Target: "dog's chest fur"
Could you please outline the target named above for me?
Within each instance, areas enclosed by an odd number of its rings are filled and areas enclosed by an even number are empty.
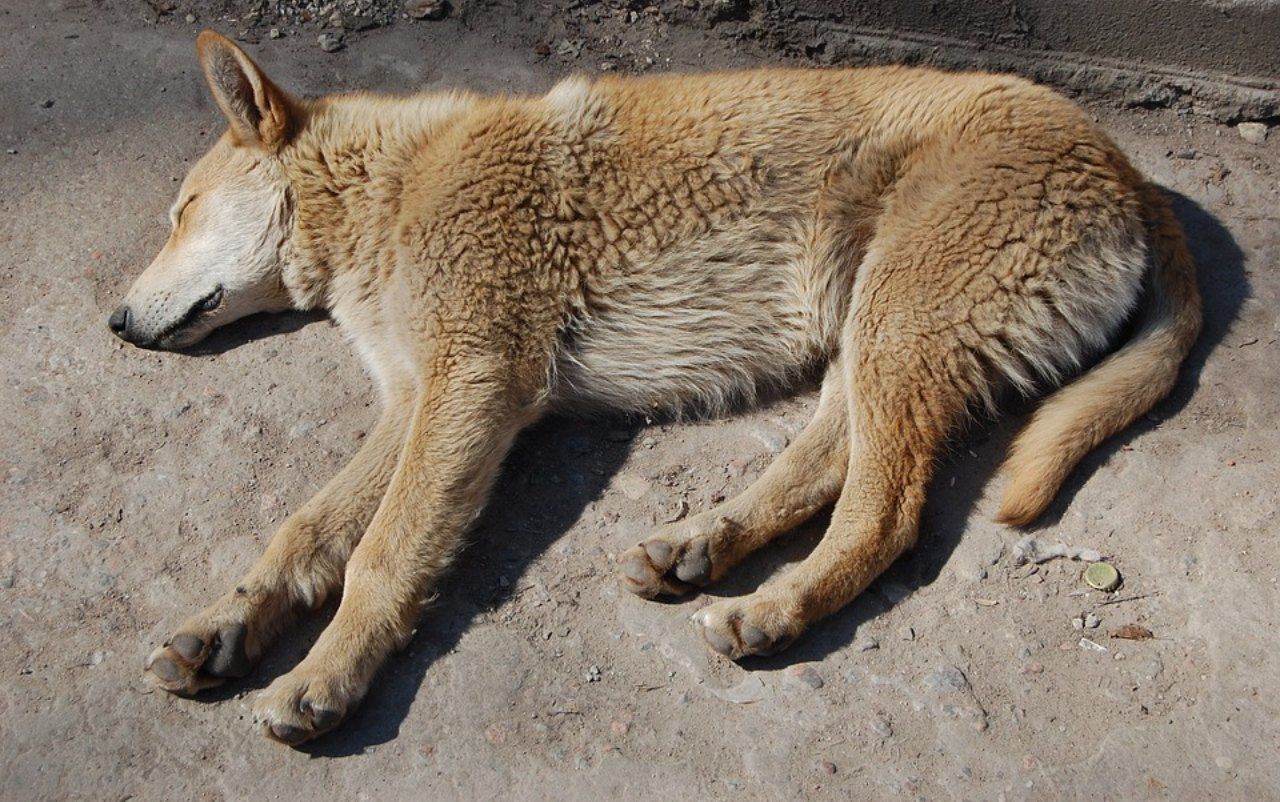
[[[853,267],[828,258],[803,239],[804,221],[774,210],[759,209],[648,258],[634,270],[594,280],[588,313],[567,327],[556,357],[553,396],[556,404],[640,411],[719,411],[736,402],[753,399],[761,390],[793,380],[798,373],[824,360],[834,347],[844,308],[830,308],[832,299],[847,299],[854,275]]]

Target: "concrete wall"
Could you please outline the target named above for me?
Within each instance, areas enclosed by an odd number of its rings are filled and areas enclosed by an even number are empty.
[[[1269,0],[1211,2],[1200,0],[974,0],[795,0],[773,4],[776,13],[889,31],[914,32],[984,44],[1054,51],[1189,70],[1215,72],[1232,76],[1280,79],[1280,2]]]
[[[912,63],[951,69],[982,69],[1017,73],[1077,94],[1112,98],[1127,106],[1175,108],[1227,123],[1280,120],[1280,0],[931,0],[654,0],[671,22],[710,25],[732,41],[751,41],[790,58],[824,64]]]

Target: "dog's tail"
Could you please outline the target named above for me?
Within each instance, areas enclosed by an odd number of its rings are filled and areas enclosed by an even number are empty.
[[[1145,183],[1140,193],[1154,259],[1153,277],[1134,338],[1091,370],[1047,399],[1016,439],[1002,470],[1009,480],[996,520],[1010,525],[1028,525],[1045,510],[1075,465],[1086,453],[1142,416],[1173,389],[1180,366],[1199,334],[1202,321],[1201,300],[1196,281],[1194,262],[1180,225],[1162,191]]]

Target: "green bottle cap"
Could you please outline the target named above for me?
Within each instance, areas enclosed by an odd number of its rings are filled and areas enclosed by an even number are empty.
[[[1105,562],[1097,562],[1092,564],[1085,570],[1084,577],[1086,583],[1092,588],[1106,592],[1112,591],[1118,588],[1120,584],[1120,575],[1116,568]]]

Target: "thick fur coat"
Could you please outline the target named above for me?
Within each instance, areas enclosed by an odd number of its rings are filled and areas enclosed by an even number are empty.
[[[815,370],[826,371],[815,420],[753,486],[719,507],[662,528],[622,557],[622,580],[639,595],[681,594],[715,581],[752,551],[834,502],[829,530],[807,560],[750,595],[712,603],[696,616],[710,647],[732,658],[774,652],[847,603],[914,542],[934,459],[957,424],[1008,385],[1031,395],[1093,366],[1046,400],[1018,438],[1006,466],[1002,521],[1026,525],[1044,510],[1078,459],[1166,396],[1201,324],[1193,263],[1168,204],[1082,111],[1049,90],[1012,77],[899,68],[811,71],[786,70],[565,81],[541,97],[483,97],[462,92],[399,97],[354,94],[303,102],[282,92],[230,41],[208,32],[198,40],[202,64],[231,129],[189,174],[173,209],[173,236],[110,321],[117,334],[144,347],[177,348],[246,313],[291,307],[328,309],[360,353],[383,397],[383,416],[349,466],[287,521],[242,583],[179,628],[148,660],[148,670],[165,689],[188,694],[246,672],[293,612],[342,593],[337,614],[303,662],[264,691],[255,708],[266,735],[293,744],[331,729],[361,700],[384,659],[411,636],[424,603],[482,506],[516,433],[552,409],[717,413]],[[1137,316],[1132,339],[1094,366],[1125,322]]]

